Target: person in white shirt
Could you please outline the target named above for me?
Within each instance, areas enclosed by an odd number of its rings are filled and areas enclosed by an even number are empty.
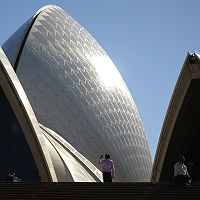
[[[189,182],[190,178],[186,165],[184,165],[185,161],[185,160],[184,156],[180,156],[177,163],[174,166],[174,178],[175,184],[180,186],[189,185]]]
[[[112,182],[112,179],[114,179],[115,171],[114,164],[112,160],[110,160],[110,156],[111,155],[107,154],[105,155],[105,159],[103,159],[103,155],[101,155],[99,162],[99,163],[101,166],[102,167],[103,179],[104,182]]]

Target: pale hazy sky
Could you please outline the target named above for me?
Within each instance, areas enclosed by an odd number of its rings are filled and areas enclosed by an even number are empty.
[[[199,40],[200,31],[200,27],[198,23],[200,16],[200,0],[100,0],[31,0],[1,0],[0,25],[0,45],[39,9],[43,6],[51,4],[58,5],[69,14],[85,28],[97,41],[103,48],[111,58],[123,77],[135,101],[143,123],[150,147],[153,160],[155,153],[160,133],[164,119],[172,93],[183,63],[188,51],[193,52],[200,51],[200,44]]]

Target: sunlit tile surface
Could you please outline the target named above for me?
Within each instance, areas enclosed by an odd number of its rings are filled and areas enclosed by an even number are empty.
[[[89,33],[63,10],[55,6],[49,6],[38,15],[32,27],[28,36],[21,55],[17,69],[17,73],[30,101],[39,122],[49,128],[60,134],[64,138],[97,167],[98,167],[98,159],[101,154],[110,153],[115,163],[116,173],[116,181],[149,181],[152,163],[147,141],[141,120],[135,104],[122,78],[115,66],[105,52]],[[11,54],[5,44],[3,47],[6,53]]]

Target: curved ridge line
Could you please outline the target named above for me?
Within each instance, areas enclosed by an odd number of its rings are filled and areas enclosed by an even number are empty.
[[[78,151],[69,143],[63,138],[55,132],[52,130],[39,123],[39,127],[43,130],[44,134],[46,134],[48,135],[56,141],[62,148],[67,149],[68,153],[70,153],[72,157],[73,157],[81,163],[82,163],[81,165],[89,174],[95,181],[97,180],[101,182],[103,182],[103,178],[98,176],[98,170],[100,175],[101,174],[100,170],[94,165]],[[95,169],[95,171],[92,170],[91,167],[88,166],[86,162],[89,162]],[[76,153],[80,154],[85,160],[84,161],[76,155]],[[65,144],[65,143],[72,147],[75,151],[73,153],[72,149],[68,148]],[[53,135],[52,133],[53,131]],[[91,173],[92,172],[94,173]]]
[[[58,7],[54,5],[47,5],[49,6],[45,6],[38,10],[35,14],[30,21],[30,24],[28,29],[21,44],[20,48],[17,55],[14,66],[13,67],[14,71],[16,72],[19,62],[19,61],[21,57],[22,52],[24,47],[29,34],[34,23],[39,15],[46,9],[52,7]]]

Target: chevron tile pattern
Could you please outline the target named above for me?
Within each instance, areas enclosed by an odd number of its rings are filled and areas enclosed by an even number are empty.
[[[149,181],[152,165],[150,153],[141,119],[131,95],[117,69],[103,49],[87,31],[70,16],[57,6],[49,6],[38,15],[31,29],[23,49],[17,69],[17,73],[30,101],[39,122],[49,128],[60,134],[64,138],[96,166],[98,167],[98,159],[101,154],[110,153],[115,163],[116,173],[116,181]]]

